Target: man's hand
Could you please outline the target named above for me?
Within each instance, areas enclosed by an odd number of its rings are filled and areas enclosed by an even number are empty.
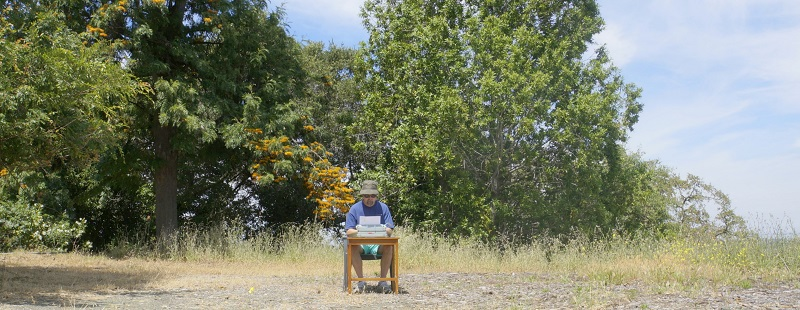
[[[386,230],[386,232],[387,236],[391,236],[393,231],[393,229],[387,227]]]
[[[357,235],[358,231],[357,229],[351,228],[352,229],[348,229],[346,232],[347,237],[355,237]]]

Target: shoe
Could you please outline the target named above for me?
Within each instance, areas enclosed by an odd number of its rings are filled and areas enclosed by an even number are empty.
[[[384,294],[393,292],[393,290],[390,284],[385,281],[380,281],[378,284],[378,286],[379,290],[383,292]]]
[[[353,293],[363,293],[365,292],[366,284],[364,281],[359,281],[353,289]]]

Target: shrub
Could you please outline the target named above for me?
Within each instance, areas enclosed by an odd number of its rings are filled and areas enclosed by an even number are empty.
[[[0,203],[0,250],[7,251],[17,249],[63,251],[76,247],[73,243],[84,231],[87,222],[83,219],[72,222],[65,215],[59,216],[52,216],[43,212],[43,205],[36,203],[32,204],[16,201],[11,202],[5,201]],[[88,248],[91,244],[84,244]]]
[[[73,220],[64,212],[46,212],[45,205],[36,201],[36,197],[46,190],[44,183],[39,180],[31,173],[10,173],[6,172],[0,178],[0,251],[9,251],[18,249],[31,250],[63,251],[78,248],[76,241],[84,232],[86,225],[86,219]],[[79,245],[83,247],[91,247],[91,242]]]

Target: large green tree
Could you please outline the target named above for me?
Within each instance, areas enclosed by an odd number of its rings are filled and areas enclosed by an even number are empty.
[[[246,146],[249,139],[247,128],[263,128],[268,131],[280,133],[291,115],[284,115],[290,100],[299,91],[302,72],[296,58],[299,46],[287,34],[282,23],[282,11],[270,9],[268,1],[230,0],[183,0],[171,1],[157,0],[92,2],[88,6],[96,9],[89,27],[100,39],[120,42],[119,56],[137,78],[152,86],[153,92],[138,98],[131,110],[132,125],[126,151],[131,154],[146,156],[141,174],[152,181],[157,233],[159,237],[168,236],[177,228],[179,209],[184,216],[212,216],[237,199],[235,195],[245,192],[249,176],[249,165],[255,161],[255,156]],[[119,166],[134,161],[118,161]]]
[[[328,221],[342,217],[354,200],[346,182],[349,171],[358,171],[364,163],[364,155],[353,146],[351,136],[341,130],[354,122],[359,113],[360,105],[359,94],[353,77],[354,49],[332,45],[326,47],[323,43],[307,41],[302,44],[299,60],[305,73],[303,94],[295,99],[291,112],[300,116],[295,123],[294,135],[278,137],[266,137],[258,148],[263,156],[254,172],[256,176],[269,181],[258,192],[259,201],[256,212],[262,215],[255,222],[266,223],[301,222],[313,218]]]
[[[747,228],[743,218],[733,211],[729,197],[724,193],[710,184],[706,183],[698,176],[689,173],[684,179],[675,174],[670,174],[667,179],[672,188],[665,196],[668,200],[668,209],[672,217],[671,223],[675,225],[678,231],[691,236],[701,238],[730,238],[746,236],[750,232]],[[712,218],[708,208],[714,208],[715,216]]]
[[[86,174],[105,152],[116,147],[123,137],[121,129],[128,125],[123,115],[130,101],[146,89],[114,61],[112,46],[106,42],[89,43],[93,38],[84,24],[78,25],[70,21],[61,1],[4,1],[0,14],[0,249],[48,247],[52,249],[67,249],[83,232],[86,222],[74,212],[73,198],[63,185],[70,179],[78,179],[75,184],[87,180]]]
[[[56,2],[12,1],[6,2],[0,14],[0,169],[13,170],[33,170],[50,167],[56,162],[68,162],[72,164],[89,165],[107,148],[114,145],[119,138],[118,129],[125,125],[120,117],[129,99],[135,96],[140,88],[136,81],[113,61],[113,52],[109,44],[85,44],[90,37],[83,28],[71,29],[65,21],[65,15]]]
[[[370,38],[363,51],[362,79],[366,105],[359,127],[375,133],[373,148],[381,148],[385,155],[375,173],[388,176],[399,216],[461,234],[486,235],[498,230],[512,229],[520,225],[503,226],[510,222],[526,223],[541,222],[541,228],[564,233],[572,227],[591,229],[597,225],[606,226],[618,219],[622,206],[613,208],[606,202],[623,200],[608,197],[621,192],[609,190],[611,174],[620,164],[621,144],[636,121],[641,105],[637,101],[640,90],[624,81],[601,47],[591,52],[592,37],[603,29],[597,2],[588,0],[560,1],[488,1],[424,0],[390,1],[377,0],[365,2],[363,15]]]
[[[306,82],[306,96],[299,102],[316,126],[315,133],[317,137],[333,155],[332,161],[340,166],[347,167],[353,174],[359,171],[365,166],[374,165],[374,157],[370,156],[371,153],[363,149],[362,137],[357,132],[347,132],[343,130],[353,125],[361,114],[362,103],[360,91],[354,77],[357,51],[351,48],[339,46],[332,44],[326,47],[322,42],[304,42],[301,58],[301,62],[308,76]]]

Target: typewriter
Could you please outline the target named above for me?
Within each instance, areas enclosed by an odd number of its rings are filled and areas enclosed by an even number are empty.
[[[380,217],[376,216],[362,216],[359,221],[361,224],[356,226],[357,233],[356,237],[388,237],[386,231],[386,227],[384,224],[380,224]]]
[[[388,236],[386,232],[386,226],[381,224],[375,225],[356,225],[357,233],[356,237],[386,237]]]

